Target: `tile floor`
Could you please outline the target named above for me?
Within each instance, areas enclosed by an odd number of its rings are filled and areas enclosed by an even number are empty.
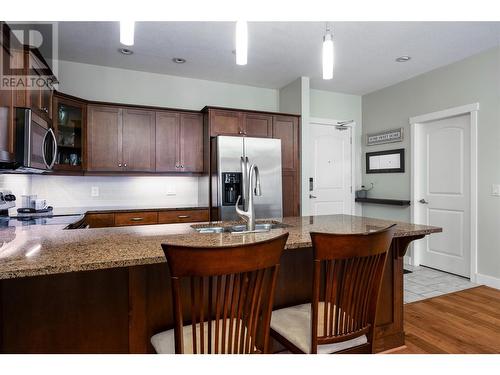
[[[468,279],[425,267],[414,267],[409,265],[405,265],[404,268],[413,272],[404,275],[404,303],[408,303],[457,291],[466,289],[477,286],[477,284],[471,283]]]

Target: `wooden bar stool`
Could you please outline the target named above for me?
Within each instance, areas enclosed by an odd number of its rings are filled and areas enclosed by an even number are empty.
[[[314,254],[313,269],[312,304],[305,304],[282,309],[273,312],[271,322],[271,336],[278,341],[293,353],[372,353],[373,335],[378,297],[387,255],[394,233],[394,225],[379,231],[361,234],[341,234],[311,233]]]
[[[269,328],[275,287],[281,254],[288,238],[288,232],[273,239],[254,243],[227,247],[197,247],[162,245],[168,264],[171,276],[174,316],[174,329],[158,333],[151,338],[151,342],[157,353],[207,353],[234,354],[267,353],[269,343]],[[184,316],[191,322],[184,327]]]

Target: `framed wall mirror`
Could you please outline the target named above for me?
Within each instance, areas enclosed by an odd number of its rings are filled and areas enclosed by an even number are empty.
[[[366,174],[383,173],[404,173],[405,169],[405,161],[404,159],[405,149],[395,149],[391,150],[387,150],[374,152],[366,152]]]

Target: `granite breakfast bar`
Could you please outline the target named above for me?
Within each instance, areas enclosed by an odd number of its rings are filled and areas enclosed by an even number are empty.
[[[198,233],[188,224],[173,224],[112,228],[65,230],[62,225],[0,228],[0,352],[7,353],[146,353],[153,351],[148,339],[155,333],[173,326],[168,269],[160,244],[164,243],[203,246],[219,246],[247,243],[266,239],[288,231],[290,235],[282,258],[275,300],[275,308],[307,302],[311,295],[312,259],[310,231],[345,233],[359,233],[382,228],[394,223],[389,221],[344,215],[289,217],[282,220],[288,227],[264,233],[242,234],[218,233]],[[410,242],[441,230],[440,228],[402,223],[397,223],[383,282],[377,319],[375,351],[384,351],[404,344],[403,317],[403,257]]]

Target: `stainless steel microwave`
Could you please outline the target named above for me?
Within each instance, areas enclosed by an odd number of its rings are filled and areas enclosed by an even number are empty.
[[[14,172],[40,173],[51,170],[56,162],[57,154],[57,141],[53,130],[45,120],[29,109],[25,108],[15,108],[15,140],[14,159],[9,162],[0,163],[0,168]]]

